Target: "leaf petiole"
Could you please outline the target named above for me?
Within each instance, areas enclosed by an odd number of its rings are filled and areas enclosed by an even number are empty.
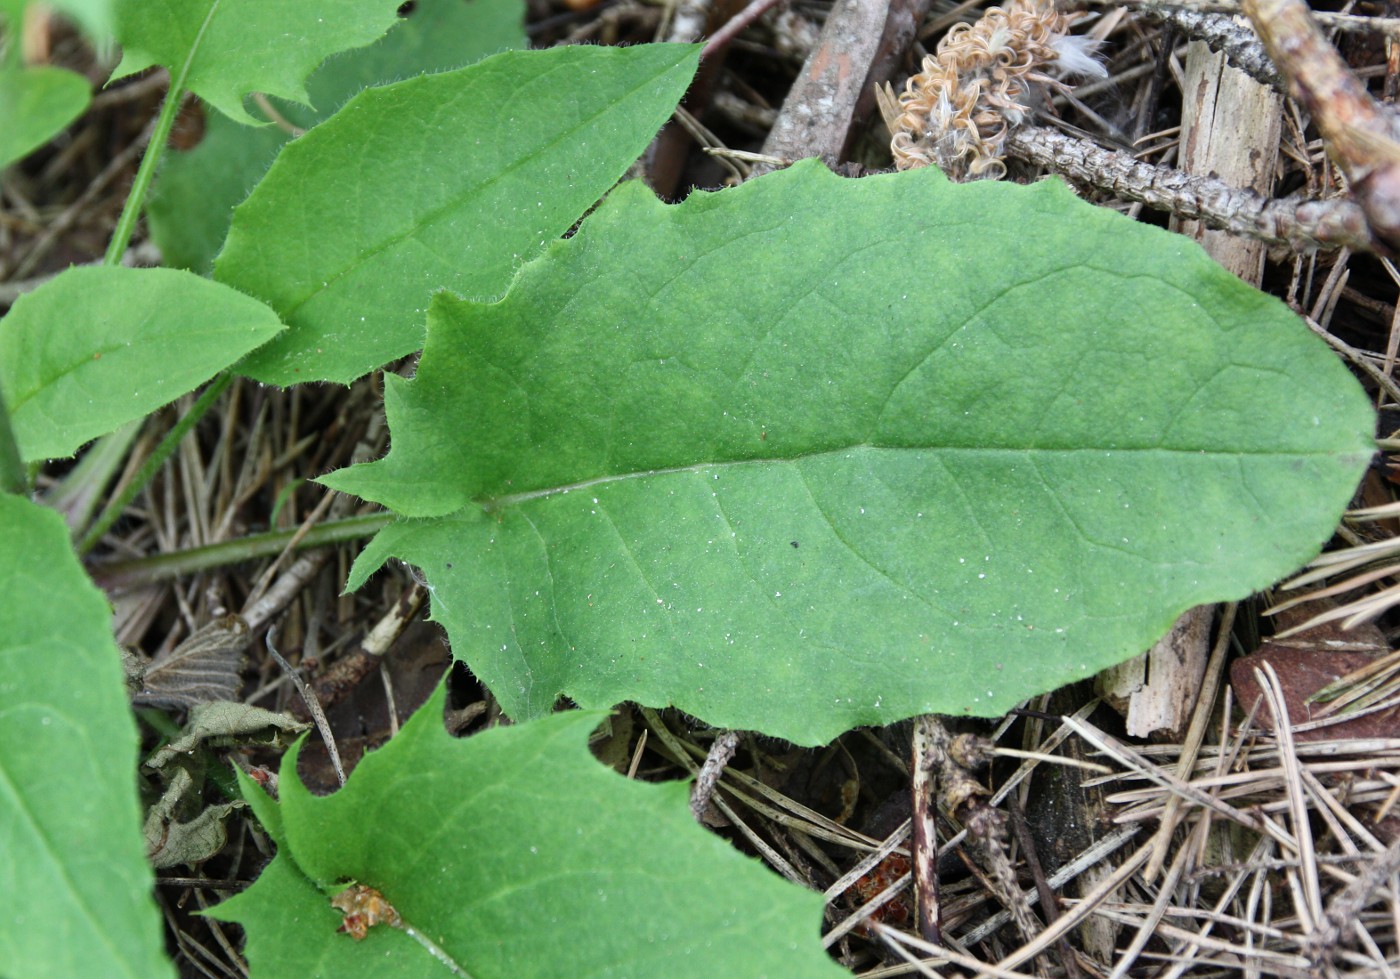
[[[103,589],[123,588],[146,584],[279,554],[302,528],[293,528],[265,532],[172,553],[158,554],[92,567],[92,575]],[[296,548],[302,550],[371,537],[397,519],[391,512],[377,512],[319,524],[309,528]]]
[[[28,474],[20,455],[3,394],[0,391],[0,491],[18,494],[28,493],[29,483]]]
[[[85,555],[92,549],[134,498],[149,482],[175,449],[183,437],[207,412],[232,382],[233,376],[225,371],[214,379],[191,408],[179,420],[164,437],[133,478],[114,499],[110,501],[76,545],[78,555]]]
[[[167,143],[185,93],[188,76],[204,36],[219,4],[212,3],[196,37],[178,71],[171,74],[170,84],[153,132],[104,257],[104,264],[111,266],[119,265],[138,222],[147,192]]]

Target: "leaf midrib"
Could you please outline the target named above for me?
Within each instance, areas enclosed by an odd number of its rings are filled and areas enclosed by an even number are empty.
[[[758,457],[746,459],[706,461],[680,466],[626,472],[588,478],[572,483],[523,491],[506,495],[474,498],[472,502],[487,512],[498,512],[512,506],[573,492],[635,479],[703,472],[751,466],[791,464],[821,457],[866,450],[881,451],[1015,455],[1069,455],[1087,453],[1182,456],[1274,458],[1283,459],[1338,458],[1339,454],[1333,450],[1265,450],[1245,449],[1219,450],[1137,446],[1123,447],[1088,446],[1084,447],[1000,447],[923,445],[919,446],[894,446],[859,443],[838,448],[798,454],[784,457]]]

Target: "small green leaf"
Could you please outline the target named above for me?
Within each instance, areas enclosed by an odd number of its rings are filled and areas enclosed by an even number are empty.
[[[5,910],[0,916],[0,972],[11,979],[45,976],[161,977],[174,975],[163,955],[160,917],[150,895],[153,877],[144,857],[135,779],[138,739],[126,698],[121,658],[110,633],[110,608],[76,561],[61,517],[17,497],[0,494],[0,677],[0,887]]]
[[[236,211],[227,244],[216,263],[216,278],[265,299],[292,329],[239,366],[242,373],[269,384],[351,379],[422,346],[423,314],[432,293],[445,287],[465,295],[491,297],[504,292],[516,267],[570,227],[622,174],[673,110],[695,71],[699,49],[692,45],[641,45],[632,48],[570,47],[496,55],[471,67],[364,91],[328,120],[286,147],[265,179]]]
[[[90,100],[89,84],[83,77],[65,69],[43,66],[31,68],[0,70],[0,168],[25,156],[48,141],[84,112]]]
[[[262,977],[450,976],[450,970],[405,930],[376,925],[362,943],[337,932],[341,919],[328,899],[350,881],[378,890],[411,929],[426,937],[472,979],[621,975],[834,977],[845,975],[822,951],[818,938],[822,898],[788,884],[699,827],[689,813],[685,784],[655,785],[626,780],[593,760],[585,742],[601,715],[570,713],[457,741],[446,734],[441,720],[444,698],[441,686],[396,737],[361,763],[344,789],[326,798],[311,797],[295,775],[296,751],[284,758],[280,780],[284,848],[252,888],[213,909],[214,917],[244,924],[253,974]]]
[[[626,700],[675,705],[719,726],[757,729],[808,745],[860,724],[885,724],[922,712],[999,715],[1023,700],[1141,652],[1188,606],[1243,597],[1307,561],[1330,534],[1372,452],[1373,415],[1357,383],[1282,304],[1237,282],[1188,241],[1079,202],[1061,183],[952,185],[932,170],[843,181],[814,162],[668,208],[638,185],[624,185],[574,235],[521,272],[507,298],[493,305],[437,298],[416,379],[385,378],[393,450],[384,461],[331,474],[325,483],[428,519],[387,528],[356,564],[352,587],[391,553],[422,567],[456,652],[518,719],[547,713],[562,693],[591,708]]]
[[[301,3],[269,3],[262,0],[162,0],[127,0],[117,8],[116,35],[125,53],[114,77],[123,77],[157,64],[184,78],[184,85],[235,121],[253,125],[257,122],[243,107],[243,98],[254,91],[306,104],[305,78],[330,54],[372,43],[394,24],[400,0],[318,0]]]
[[[366,88],[425,73],[455,69],[502,50],[525,47],[521,0],[419,0],[412,12],[375,44],[328,60],[311,77],[306,86],[313,109],[278,100],[275,107],[292,124],[306,131],[328,117],[353,95]],[[153,188],[147,212],[152,235],[163,253],[164,264],[208,274],[228,231],[233,210],[264,175],[278,152],[291,136],[274,125],[253,130],[216,113],[207,119],[204,137],[194,151],[170,153]]]
[[[17,301],[0,325],[0,390],[6,399],[22,456],[28,461],[72,455],[80,446],[187,393],[283,329],[278,317],[262,304],[234,290],[180,270],[75,266]]]

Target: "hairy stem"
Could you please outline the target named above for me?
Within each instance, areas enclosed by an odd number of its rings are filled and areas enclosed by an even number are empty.
[[[173,553],[158,554],[96,566],[91,569],[95,582],[107,589],[133,587],[280,554],[301,528],[291,528],[257,534]],[[319,524],[307,530],[297,546],[301,549],[310,549],[370,537],[394,521],[394,514],[379,512]]]
[[[184,92],[183,83],[188,65],[177,78],[173,77],[135,178],[104,257],[103,264],[109,266],[120,265],[140,217],[145,197],[163,152],[179,110]]]
[[[211,5],[183,63],[171,74],[170,83],[153,132],[104,257],[104,264],[111,266],[119,265],[133,234],[141,213],[145,197],[167,142],[186,90],[189,73],[202,44],[202,39],[218,6],[217,2]]]

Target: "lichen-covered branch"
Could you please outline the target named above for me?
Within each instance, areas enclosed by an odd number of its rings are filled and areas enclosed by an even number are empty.
[[[1061,174],[1073,182],[1090,185],[1119,197],[1204,223],[1212,228],[1250,236],[1298,250],[1348,248],[1373,252],[1377,245],[1361,207],[1348,199],[1318,200],[1295,197],[1271,199],[1208,177],[1197,177],[1142,161],[1125,152],[1107,150],[1087,141],[1044,128],[1027,126],[1012,131],[1006,142],[1008,153]]]
[[[1286,83],[1254,31],[1231,16],[1174,7],[1151,7],[1143,8],[1139,13],[1143,18],[1172,26],[1188,39],[1204,41],[1212,50],[1223,54],[1229,64],[1263,83],[1284,91]]]

